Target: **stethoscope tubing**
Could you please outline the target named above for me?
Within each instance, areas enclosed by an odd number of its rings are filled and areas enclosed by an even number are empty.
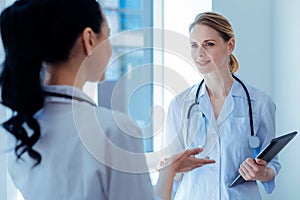
[[[251,101],[248,89],[247,88],[243,82],[233,74],[232,73],[233,78],[242,85],[243,88],[246,94],[247,98],[248,105],[249,109],[249,121],[251,132],[251,136],[253,136],[255,135],[254,132],[253,117]],[[189,107],[187,114],[187,119],[189,120],[191,112],[191,110],[195,105],[199,105],[199,103],[198,99],[200,90],[204,82],[204,78],[200,83],[197,89],[197,90],[194,103]]]
[[[253,158],[254,156],[255,158],[258,153],[260,144],[259,138],[255,135],[254,131],[253,116],[251,101],[249,92],[247,88],[244,83],[233,74],[232,73],[232,77],[239,83],[240,83],[243,88],[243,89],[245,92],[247,97],[247,101],[249,110],[249,122],[251,131],[251,135],[248,140],[250,148],[252,148],[254,151]],[[204,78],[200,83],[197,89],[195,99],[193,104],[191,105],[190,106],[187,113],[187,117],[188,125],[191,115],[191,111],[193,107],[200,104],[198,100],[200,90],[204,82]],[[187,135],[189,131],[189,130],[187,130]],[[187,128],[189,129],[189,127]]]

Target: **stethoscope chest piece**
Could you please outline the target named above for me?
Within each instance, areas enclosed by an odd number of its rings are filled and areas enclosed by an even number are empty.
[[[258,137],[256,136],[250,136],[249,139],[249,144],[250,148],[254,149],[259,147],[260,145],[260,141]]]

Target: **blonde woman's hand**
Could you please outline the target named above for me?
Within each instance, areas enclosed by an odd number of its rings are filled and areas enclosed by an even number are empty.
[[[251,159],[252,158],[248,158],[240,165],[239,172],[246,181],[253,180],[258,180],[262,182],[266,182],[273,179],[275,175],[274,171],[271,168],[267,167],[267,162],[261,159],[256,158],[255,160]]]

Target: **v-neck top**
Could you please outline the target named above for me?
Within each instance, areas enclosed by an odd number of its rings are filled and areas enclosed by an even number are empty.
[[[198,147],[201,142],[196,140],[200,138],[205,138],[201,134],[206,136],[206,145],[204,148],[203,156],[208,156],[217,162],[215,163],[201,167],[190,172],[184,173],[179,181],[175,181],[173,189],[176,191],[175,199],[185,199],[190,200],[205,199],[224,200],[222,199],[238,200],[242,199],[244,200],[261,199],[261,197],[258,186],[256,182],[249,182],[230,188],[228,186],[238,174],[239,167],[246,158],[253,156],[253,151],[248,144],[248,139],[251,134],[249,120],[249,110],[246,93],[240,84],[235,79],[225,102],[217,120],[215,119],[214,114],[208,93],[204,85],[201,87],[198,98],[199,105],[197,109],[205,118],[198,121],[192,122],[198,124],[197,130],[192,138],[192,147]],[[189,134],[187,134],[187,124],[192,123],[187,121],[187,111],[194,102],[199,83],[186,90],[174,98],[170,104],[164,136],[164,148],[169,150],[169,155],[179,152],[187,148],[191,148]],[[263,149],[275,136],[275,105],[270,96],[258,89],[246,84],[246,86],[249,92],[252,106],[254,130],[255,134],[260,140],[260,149]],[[277,156],[268,163],[268,167],[272,168],[277,175],[281,167]],[[262,183],[267,193],[271,193],[275,187],[275,179]]]

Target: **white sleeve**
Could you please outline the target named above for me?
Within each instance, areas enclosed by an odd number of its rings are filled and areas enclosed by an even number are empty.
[[[126,170],[114,169],[107,167],[107,187],[108,199],[110,200],[131,199],[135,200],[136,199],[151,200],[155,198],[153,188],[148,171],[149,172],[144,152],[143,141],[143,137],[137,137],[142,135],[141,131],[138,127],[134,125],[130,119],[125,116],[120,115],[116,115],[114,119],[116,121],[118,121],[116,129],[110,133],[106,134],[112,144],[107,145],[105,149],[107,153],[106,160],[112,163],[117,163],[119,164],[114,166],[122,165],[126,166]],[[113,150],[113,146],[117,146],[121,150],[118,152]],[[127,155],[129,156],[124,157],[122,155]],[[127,154],[123,153],[123,152],[129,153]]]
[[[166,127],[164,132],[163,141],[164,148],[166,148],[168,153],[168,155],[173,155],[177,153],[179,153],[185,150],[184,142],[183,137],[184,137],[183,133],[184,121],[184,114],[182,111],[182,107],[178,99],[174,98],[171,102],[168,111]],[[180,184],[182,179],[183,173],[177,173],[174,179],[173,187],[173,191],[176,192]]]
[[[152,200],[154,199],[154,195],[153,188],[150,181],[148,173],[138,174],[129,173],[125,172],[121,172],[116,170],[111,170],[109,176],[108,200],[112,200],[131,199],[136,200],[134,199]]]

